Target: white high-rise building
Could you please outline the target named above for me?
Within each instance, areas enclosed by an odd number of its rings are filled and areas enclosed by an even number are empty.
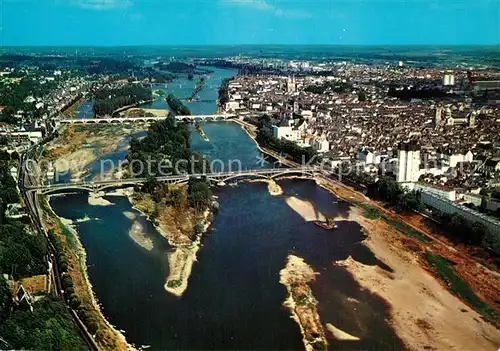
[[[410,143],[401,143],[398,147],[398,157],[397,178],[397,182],[415,182],[419,180],[420,174],[420,165],[421,161],[420,156],[420,148],[418,144],[413,141],[408,142]]]
[[[453,73],[453,72],[449,71],[451,72],[445,72],[443,80],[443,85],[446,86],[454,86],[455,84],[455,77]]]
[[[437,107],[436,109],[435,120],[435,126],[437,127],[441,125],[442,123],[442,109],[441,107]]]
[[[290,92],[295,92],[296,90],[296,84],[295,77],[292,76],[287,78],[287,90],[290,94]]]

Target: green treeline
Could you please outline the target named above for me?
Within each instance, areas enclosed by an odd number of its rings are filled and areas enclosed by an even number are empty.
[[[328,91],[329,91],[337,93],[345,93],[351,90],[352,90],[352,85],[348,83],[343,83],[328,81],[325,82],[321,84],[310,85],[305,88],[304,91],[316,94],[323,94]]]
[[[205,83],[205,79],[204,77],[200,77],[200,78],[196,84],[195,88],[190,97],[190,99],[196,98],[195,97],[203,88]]]
[[[387,95],[390,97],[394,97],[398,98],[402,100],[408,101],[412,99],[429,99],[449,97],[453,96],[453,94],[450,94],[446,91],[437,87],[430,88],[426,87],[427,88],[403,87],[402,89],[398,89],[394,86],[390,86]]]
[[[420,194],[416,191],[407,191],[392,177],[387,176],[382,178],[376,183],[368,184],[368,195],[384,202],[390,206],[394,207],[398,210],[408,210],[423,211],[424,207],[420,200]]]
[[[181,190],[173,189],[156,181],[155,176],[174,174],[204,174],[210,172],[210,166],[207,160],[201,154],[190,151],[190,133],[187,123],[177,123],[172,116],[164,120],[152,124],[146,137],[142,140],[132,139],[130,145],[130,151],[127,159],[134,174],[148,178],[148,180],[140,190],[151,194],[154,201],[159,203],[165,198],[170,206],[181,208],[187,205],[198,212],[204,210],[209,206],[212,195],[209,185],[205,179],[190,179],[187,191],[187,198]]]
[[[24,303],[18,306],[13,302],[11,288],[3,276],[4,273],[16,279],[20,279],[45,274],[48,267],[46,260],[48,252],[46,239],[34,232],[28,231],[22,222],[5,219],[0,222],[0,336],[7,341],[10,347],[16,349],[57,350],[83,350],[87,349],[86,345],[80,337],[62,300],[49,296],[44,297],[33,305],[33,312]],[[6,204],[19,202],[19,198],[14,179],[10,176],[8,163],[0,160],[0,202],[2,202],[2,219]]]
[[[222,105],[223,105],[229,101],[229,83],[235,78],[227,78],[223,80],[218,92],[219,98],[219,104]]]
[[[190,173],[200,173],[209,172],[207,162],[201,154],[190,151],[190,132],[186,123],[177,123],[172,116],[164,120],[154,123],[150,126],[147,136],[141,140],[133,138],[130,143],[130,151],[127,158],[134,175],[138,176],[147,177],[162,175]]]
[[[191,113],[190,109],[181,102],[174,94],[171,93],[167,96],[166,100],[170,108],[175,114],[180,115],[191,115]]]
[[[188,185],[188,198],[189,206],[199,212],[203,211],[211,205],[212,192],[208,183],[202,179],[198,179],[190,178]]]
[[[142,101],[152,100],[152,94],[150,89],[137,85],[126,85],[119,88],[107,88],[99,90],[94,93],[95,103],[93,109],[94,113],[98,116],[111,115],[118,109],[122,107],[136,104]]]
[[[471,222],[462,216],[455,213],[451,214],[447,214],[434,209],[433,211],[433,215],[442,225],[445,228],[446,232],[449,236],[467,244],[476,246],[480,246],[486,249],[493,251],[496,255],[500,254],[500,237],[492,233],[486,226],[479,222]],[[500,260],[497,255],[497,261],[500,263]]]
[[[19,196],[17,192],[15,180],[11,176],[9,168],[8,155],[7,153],[2,153],[0,163],[0,225],[2,224],[5,212],[8,204],[15,203],[19,202]]]
[[[160,62],[155,64],[156,68],[174,73],[190,73],[192,74],[196,68],[196,66],[191,64],[189,64],[182,62],[174,61],[176,62],[170,62],[166,63]]]
[[[271,121],[269,116],[264,116],[259,120],[258,129],[258,133],[256,139],[258,143],[273,150],[287,154],[297,162],[301,163],[304,159],[306,162],[312,159],[317,154],[312,147],[301,147],[296,143],[291,141],[278,139],[273,136],[272,126]]]
[[[500,253],[500,238],[488,230],[486,226],[479,222],[473,222],[456,213],[452,214],[448,214],[441,212],[436,209],[432,209],[432,214],[435,219],[439,221],[444,230],[445,234],[452,240],[456,240],[469,245],[479,246],[492,251],[497,254]],[[373,198],[379,199],[389,206],[394,208],[399,211],[412,210],[421,212],[425,210],[425,206],[420,199],[420,193],[417,191],[407,191],[392,177],[387,176],[382,178],[377,182],[368,185],[368,195]]]
[[[9,170],[9,165],[7,161],[0,161],[0,266],[0,273],[12,275],[15,279],[45,273],[47,268],[45,258],[47,251],[45,240],[36,234],[28,232],[22,222],[7,220],[4,215],[8,204],[19,203],[19,196],[17,192],[16,184],[15,180],[11,177]]]
[[[40,235],[32,233],[28,233],[20,223],[14,223],[10,224],[5,224],[0,226],[0,271],[3,273],[12,274],[14,278],[19,278],[43,274],[46,272],[47,266],[45,259],[47,252],[46,241]]]
[[[11,301],[10,291],[4,279],[0,275],[0,309],[0,317],[5,317],[6,319],[0,318],[0,334],[2,338],[8,342],[10,347],[16,349],[49,350],[88,350],[87,346],[79,335],[69,314],[62,300],[52,297],[44,297],[34,304],[34,308],[32,312],[28,309],[17,308],[10,311],[13,307]]]

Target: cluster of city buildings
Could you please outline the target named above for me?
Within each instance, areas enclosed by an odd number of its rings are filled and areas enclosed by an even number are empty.
[[[45,136],[53,130],[53,119],[63,110],[85,95],[92,82],[89,77],[84,77],[60,70],[48,71],[40,71],[39,67],[31,67],[21,68],[4,68],[0,73],[0,84],[5,90],[19,95],[24,94],[21,107],[14,112],[13,117],[17,123],[9,123],[0,119],[0,137],[7,141],[0,148],[10,153],[23,151],[33,144],[37,143]],[[29,92],[24,91],[18,92],[16,85],[20,84],[23,79],[28,79],[32,81]],[[6,110],[7,106],[0,106],[0,115]]]
[[[435,68],[410,68],[401,62],[397,65],[370,65],[346,63],[335,63],[329,76],[319,76],[314,73],[297,75],[241,75],[229,83],[229,100],[224,106],[226,111],[235,112],[243,116],[257,116],[266,114],[272,116],[274,136],[279,139],[286,139],[304,147],[312,147],[330,161],[333,168],[347,162],[354,168],[376,179],[382,174],[392,173],[401,184],[417,183],[440,192],[447,191],[447,198],[455,200],[464,198],[451,195],[454,191],[479,197],[481,190],[500,186],[500,101],[490,99],[492,92],[500,92],[500,73],[494,70],[483,70],[479,72],[480,77],[475,79],[470,72],[462,70],[447,70]],[[478,200],[468,196],[465,200],[477,204]],[[482,97],[487,90],[489,98]]]

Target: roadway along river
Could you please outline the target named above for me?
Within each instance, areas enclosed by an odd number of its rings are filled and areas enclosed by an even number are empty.
[[[378,264],[373,254],[358,242],[363,239],[359,224],[342,220],[337,231],[326,231],[308,222],[288,205],[286,200],[291,196],[310,203],[317,211],[329,216],[346,217],[349,210],[346,204],[338,203],[335,197],[311,181],[297,180],[281,180],[280,184],[285,192],[282,196],[271,196],[264,183],[250,183],[216,190],[221,209],[204,239],[185,294],[180,299],[165,291],[164,286],[168,271],[167,251],[171,248],[154,227],[136,212],[125,197],[105,197],[112,205],[104,206],[89,205],[86,194],[53,197],[50,204],[58,215],[75,221],[84,218],[90,219],[75,224],[86,251],[89,275],[105,316],[118,329],[124,330],[128,341],[136,345],[151,345],[153,349],[303,349],[302,337],[297,323],[290,318],[290,311],[282,305],[288,295],[285,288],[280,282],[279,271],[284,268],[288,254],[293,253],[302,257],[320,274],[312,285],[313,292],[318,300],[322,322],[331,324],[354,335],[361,336],[361,342],[329,340],[331,349],[400,349],[404,347],[387,322],[389,316],[385,304],[377,297],[363,291],[345,270],[333,265],[332,261],[345,259],[349,256],[366,264]],[[202,125],[211,141],[208,145],[196,132],[192,132],[192,149],[203,153],[210,159],[229,160],[239,158],[244,168],[257,168],[270,166],[257,164],[259,152],[254,143],[237,124],[229,122]],[[151,239],[153,250],[145,250],[129,235],[133,222],[124,212],[134,213],[145,237]]]

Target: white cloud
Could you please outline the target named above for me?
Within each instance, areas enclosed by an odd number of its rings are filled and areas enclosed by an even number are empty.
[[[116,8],[120,8],[127,7],[132,5],[132,0],[73,0],[72,3],[77,6],[87,9],[96,10],[107,10]]]
[[[243,6],[263,11],[267,11],[272,12],[275,16],[279,17],[292,18],[311,18],[312,16],[311,14],[305,11],[289,10],[281,8],[271,4],[264,0],[222,0],[222,3]]]
[[[243,6],[249,7],[260,10],[274,10],[274,6],[268,3],[267,1],[263,0],[223,0],[224,3],[226,3]]]

